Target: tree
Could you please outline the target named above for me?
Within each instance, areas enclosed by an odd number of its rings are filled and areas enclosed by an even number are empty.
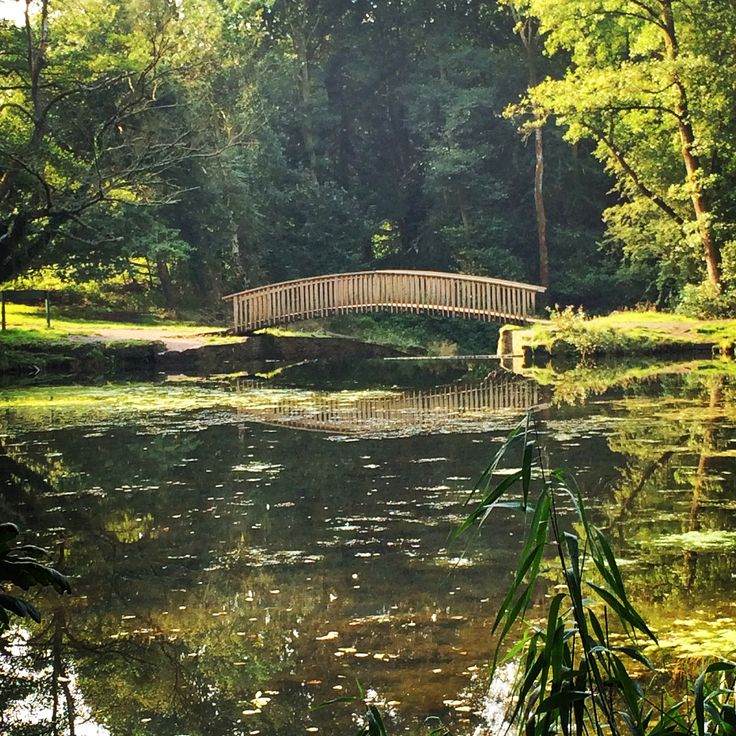
[[[733,51],[720,44],[710,47],[707,41],[716,18],[720,28],[736,28],[736,12],[710,0],[686,3],[679,0],[573,0],[561,3],[550,0],[530,0],[530,10],[539,20],[548,52],[565,52],[570,60],[562,79],[548,79],[530,90],[527,102],[564,124],[568,141],[594,140],[597,155],[615,177],[624,202],[608,210],[606,217],[611,235],[623,241],[630,255],[639,256],[654,251],[662,263],[690,260],[695,268],[679,275],[680,279],[695,279],[694,269],[703,269],[712,288],[719,290],[723,281],[721,259],[727,245],[730,227],[721,214],[732,207],[732,189],[724,184],[731,177],[725,160],[730,154],[734,133],[721,123],[716,113],[733,94]]]
[[[212,130],[218,130],[215,117],[194,129],[179,112],[187,95],[195,95],[199,79],[197,67],[212,49],[211,32],[218,27],[210,5],[147,0],[106,2],[83,0],[55,11],[52,0],[41,0],[34,14],[35,3],[27,0],[23,27],[4,22],[0,27],[3,51],[0,62],[0,282],[19,274],[39,259],[51,246],[71,238],[76,249],[98,246],[111,238],[96,226],[95,214],[102,209],[112,212],[151,203],[165,204],[176,199],[176,193],[166,186],[166,173],[184,159],[212,154]]]

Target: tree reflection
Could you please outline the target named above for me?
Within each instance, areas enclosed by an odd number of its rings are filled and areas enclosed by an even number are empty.
[[[706,375],[690,375],[665,385],[660,393],[630,394],[621,401],[627,416],[609,439],[610,448],[627,458],[612,491],[615,503],[603,508],[607,523],[617,533],[622,554],[632,554],[641,562],[630,571],[631,584],[645,600],[675,599],[704,601],[714,597],[726,587],[730,587],[733,564],[727,537],[713,535],[735,529],[734,507],[736,489],[730,467],[734,453],[728,446],[736,417],[731,380],[725,374]],[[711,544],[717,537],[725,540],[723,545]]]

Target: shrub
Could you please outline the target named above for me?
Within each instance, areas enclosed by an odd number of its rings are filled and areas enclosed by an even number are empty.
[[[688,284],[683,288],[680,300],[676,311],[687,316],[703,319],[715,319],[732,317],[736,315],[736,292],[733,288],[718,292],[708,281],[698,285]]]
[[[0,592],[0,633],[10,625],[9,613],[23,618],[28,617],[37,622],[41,621],[41,614],[31,603],[6,592],[4,583],[10,583],[26,591],[35,586],[51,586],[61,593],[71,593],[71,587],[67,578],[56,570],[38,561],[48,555],[45,550],[33,545],[15,546],[15,541],[19,534],[19,529],[15,524],[7,522],[0,524]]]

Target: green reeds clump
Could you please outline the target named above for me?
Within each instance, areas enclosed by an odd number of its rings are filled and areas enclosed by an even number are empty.
[[[736,711],[734,707],[734,678],[736,663],[721,660],[708,666],[693,684],[691,695],[679,701],[648,693],[641,674],[655,669],[641,647],[656,641],[656,636],[629,600],[615,555],[604,533],[589,521],[580,491],[564,470],[548,471],[540,460],[533,417],[530,413],[509,435],[475,488],[483,498],[451,537],[455,540],[499,506],[517,508],[528,518],[525,541],[513,579],[494,622],[493,631],[498,637],[492,669],[502,660],[518,659],[519,674],[508,718],[510,728],[529,736],[571,735],[694,736],[736,736]],[[544,624],[530,624],[526,618],[534,591],[542,574],[554,574],[554,567],[561,580],[550,600]],[[579,534],[561,528],[558,504],[571,501],[577,517]],[[502,458],[520,452],[520,469],[496,482],[495,472]],[[512,644],[509,639],[520,631],[525,632]],[[554,564],[549,564],[549,552],[554,552]]]

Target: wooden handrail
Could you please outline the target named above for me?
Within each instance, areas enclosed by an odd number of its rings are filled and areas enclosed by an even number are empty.
[[[362,313],[380,310],[422,312],[490,321],[527,322],[534,316],[536,294],[546,291],[541,286],[480,276],[426,271],[382,270],[326,275],[288,281],[254,288],[228,295],[224,299],[232,302],[235,331],[241,333],[274,325],[350,312]]]

